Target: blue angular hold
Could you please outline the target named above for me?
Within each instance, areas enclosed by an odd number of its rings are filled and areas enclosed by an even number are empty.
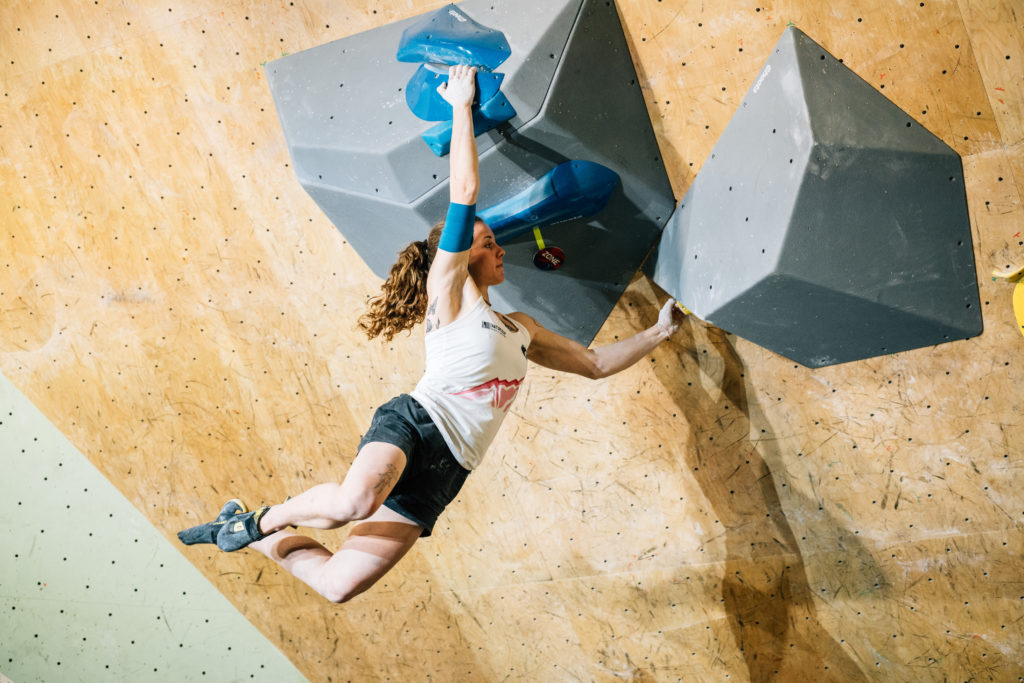
[[[539,179],[528,188],[508,199],[481,211],[477,214],[492,230],[498,243],[504,243],[534,228],[591,216],[604,208],[619,181],[619,176],[613,171],[597,163],[580,160],[572,160],[559,165]]]
[[[452,3],[430,14],[404,31],[401,38],[397,55],[398,61],[455,65],[460,64],[477,66],[490,71],[501,65],[509,56],[511,51],[507,40],[502,32],[480,25]]]
[[[478,136],[496,127],[512,118],[516,112],[503,93],[498,91],[478,108],[474,108],[473,113],[474,136]],[[452,133],[452,123],[450,119],[435,126],[422,135],[423,139],[437,156],[444,156],[449,153]]]
[[[448,68],[424,64],[416,72],[406,87],[406,101],[409,107],[418,118],[429,121],[443,121],[452,119],[452,109],[450,104],[437,92],[437,88],[448,80]],[[499,90],[505,74],[490,72],[477,72],[477,86],[474,107],[480,102],[488,102]]]

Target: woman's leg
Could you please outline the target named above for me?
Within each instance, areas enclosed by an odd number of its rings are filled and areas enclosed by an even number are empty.
[[[381,506],[372,516],[355,526],[340,550],[335,555],[313,539],[286,531],[278,531],[248,546],[261,552],[330,601],[338,603],[344,602],[368,589],[405,555],[420,535],[423,528],[388,508]]]
[[[328,483],[315,486],[281,504],[273,506],[259,518],[260,531],[267,534],[292,526],[302,526],[320,529],[331,529],[340,527],[351,521],[368,518],[378,510],[397,482],[406,464],[406,458],[402,450],[392,444],[381,442],[369,442],[358,453],[342,484]]]

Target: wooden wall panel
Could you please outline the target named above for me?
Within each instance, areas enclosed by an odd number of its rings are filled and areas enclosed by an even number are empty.
[[[1012,285],[990,278],[989,270],[1024,262],[1021,11],[1009,0],[728,3],[622,0],[617,4],[677,198],[682,197],[788,22],[795,24],[963,155],[986,331],[976,339],[812,371],[692,319],[679,336],[633,368],[599,383],[534,368],[495,447],[428,539],[373,591],[344,606],[329,605],[255,554],[182,549],[186,556],[313,680],[437,679],[452,680],[685,680],[1014,678],[1024,674],[1022,564],[1022,343],[1010,305]],[[382,344],[361,339],[353,322],[379,283],[295,182],[261,65],[273,58],[437,7],[441,2],[212,3],[193,0],[140,7],[54,2],[7,4],[0,15],[0,183],[6,217],[0,237],[0,368],[166,536],[213,513],[227,496],[270,502],[343,475],[374,407],[413,385],[423,367],[420,332]],[[664,294],[638,275],[595,341],[606,344],[652,324]],[[335,546],[342,534],[326,531],[318,537]]]

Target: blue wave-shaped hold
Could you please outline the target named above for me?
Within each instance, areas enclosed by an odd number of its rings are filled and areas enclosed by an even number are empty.
[[[559,165],[539,179],[531,186],[510,198],[483,210],[477,214],[492,230],[498,243],[504,243],[533,228],[591,216],[604,208],[619,181],[619,175],[602,165],[584,160],[572,160]]]

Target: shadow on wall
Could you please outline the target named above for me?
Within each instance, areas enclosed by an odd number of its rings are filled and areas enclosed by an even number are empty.
[[[779,499],[769,462],[781,463],[781,454],[772,440],[751,441],[751,409],[758,416],[761,409],[747,396],[743,364],[725,332],[689,318],[673,343],[658,348],[654,366],[659,380],[691,425],[695,449],[686,454],[687,469],[693,474],[725,531],[726,553],[722,591],[729,624],[746,663],[751,681],[806,680],[814,671],[821,680],[852,681],[867,680],[859,666],[819,622],[801,551]],[[837,522],[830,520],[835,533],[831,539],[816,539],[816,548],[843,555],[842,587],[847,594],[871,593],[876,600],[890,590],[870,552]],[[718,397],[703,389],[697,375],[702,371],[710,373],[722,391]],[[808,517],[824,515],[813,502],[803,497],[798,505],[808,511]],[[627,291],[640,311],[652,308],[640,297]],[[651,282],[660,302],[669,297]]]

